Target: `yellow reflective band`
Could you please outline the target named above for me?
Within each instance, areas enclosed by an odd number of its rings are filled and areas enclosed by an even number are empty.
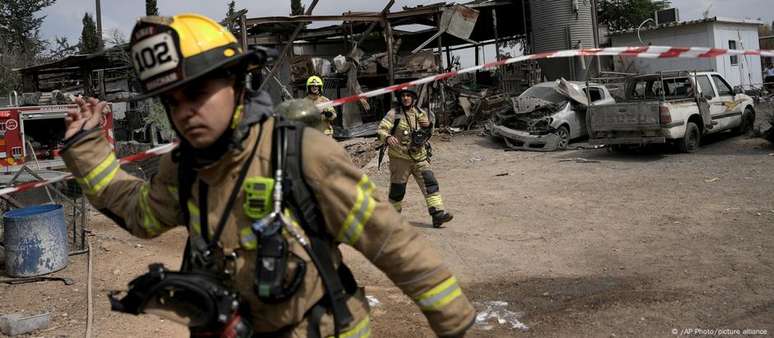
[[[142,213],[143,223],[143,228],[150,236],[154,236],[158,234],[161,229],[160,225],[158,221],[155,217],[152,210],[149,205],[149,183],[144,183],[141,188],[140,201],[140,205]]]
[[[429,311],[438,310],[458,297],[463,295],[455,277],[450,277],[450,278],[441,283],[428,291],[420,295],[416,300],[416,301],[422,311]]]
[[[189,200],[187,204],[188,208],[191,228],[194,233],[198,235],[201,234],[200,213],[199,209],[193,201]]]
[[[442,199],[440,195],[432,195],[434,196],[429,196],[426,198],[426,202],[428,207],[432,207],[439,208],[443,206]]]
[[[393,127],[394,123],[391,121],[387,120],[383,120],[380,124],[380,127],[384,129],[387,129],[388,131]]]
[[[240,230],[240,243],[243,248],[247,250],[255,250],[257,247],[257,239],[254,233],[250,227],[246,227]]]
[[[120,169],[118,165],[114,166],[107,175],[94,185],[93,189],[95,194],[99,192],[105,188],[115,177],[119,170]],[[115,163],[118,164],[117,160]]]
[[[370,319],[367,315],[367,317],[359,322],[355,327],[350,330],[340,333],[339,336],[341,338],[363,338],[370,337],[371,330],[370,329]],[[331,338],[334,336],[330,336],[327,338]]]
[[[376,205],[375,201],[371,195],[374,189],[374,186],[366,175],[363,176],[357,185],[357,198],[352,208],[345,219],[336,240],[352,245],[357,242],[363,231],[365,225],[369,220]]]
[[[236,109],[233,115],[231,123],[231,129],[236,129],[238,125],[241,120],[241,116],[243,111],[243,105],[239,105]]]
[[[179,195],[177,187],[175,186],[169,185],[171,186],[167,186],[167,188],[170,193],[173,197],[176,202],[180,202],[177,200],[179,199]]]
[[[100,191],[112,181],[119,169],[119,164],[113,152],[112,152],[84,177],[78,180],[78,181],[85,189],[88,194],[94,195]]]

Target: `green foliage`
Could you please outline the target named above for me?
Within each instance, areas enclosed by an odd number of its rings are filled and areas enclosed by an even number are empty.
[[[225,20],[221,23],[228,29],[233,32],[235,26],[235,22],[236,18],[235,17],[236,13],[235,6],[235,0],[234,2],[233,0],[228,3],[228,7]]]
[[[298,15],[303,15],[305,11],[305,6],[301,5],[301,0],[291,0],[291,15],[295,16]]]
[[[41,52],[45,47],[45,41],[41,40],[39,36],[39,30],[46,16],[36,17],[35,14],[44,8],[53,4],[56,0],[2,0],[0,3],[0,42],[3,52],[12,51],[25,56],[34,56]]]
[[[146,0],[146,15],[159,15],[158,7],[157,4],[157,0]]]
[[[11,69],[29,66],[38,61],[41,53],[45,50],[47,43],[39,37],[39,30],[46,16],[36,16],[42,9],[53,4],[56,0],[0,0],[0,95],[4,95],[10,91],[21,89],[21,79],[19,74]]]
[[[598,6],[598,14],[599,22],[603,24],[607,24],[610,30],[613,31],[636,28],[644,21],[649,18],[653,18],[656,11],[661,9],[670,8],[671,1],[633,0],[600,0]]]
[[[98,35],[95,21],[94,20],[89,13],[85,13],[82,22],[83,26],[80,41],[80,54],[88,54],[93,53],[99,50],[100,42],[100,38]]]
[[[50,59],[58,59],[77,54],[80,46],[78,44],[72,45],[66,37],[55,37],[54,45],[50,47],[48,53]]]

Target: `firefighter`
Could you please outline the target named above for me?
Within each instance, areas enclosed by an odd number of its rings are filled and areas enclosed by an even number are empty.
[[[311,76],[307,79],[306,86],[306,99],[311,101],[316,104],[324,102],[331,101],[328,98],[322,95],[323,81],[319,76]],[[333,137],[334,130],[333,132],[332,122],[336,119],[337,115],[335,109],[332,107],[328,107],[322,111],[320,118],[322,123],[321,127],[324,134]]]
[[[439,190],[439,185],[430,166],[429,159],[430,155],[429,140],[432,133],[431,122],[428,114],[416,106],[417,94],[413,89],[405,89],[397,93],[399,103],[398,108],[390,110],[379,124],[378,136],[381,141],[386,143],[388,147],[389,165],[391,176],[391,183],[389,191],[389,201],[399,213],[402,209],[402,201],[405,195],[407,182],[410,176],[413,176],[425,198],[428,211],[432,218],[433,226],[437,228],[452,220],[453,216],[445,210]]]
[[[352,164],[347,153],[333,140],[313,128],[300,128],[273,117],[271,100],[265,92],[255,92],[245,86],[244,75],[259,62],[260,52],[242,50],[232,34],[213,20],[193,13],[168,17],[149,16],[138,19],[131,37],[131,56],[144,93],[140,98],[159,97],[181,142],[176,150],[161,157],[158,173],[146,182],[125,172],[98,127],[106,103],[95,99],[77,100],[78,109],[68,112],[63,158],[94,207],[132,235],[151,239],[180,224],[187,226],[188,240],[181,272],[169,272],[156,265],[130,285],[126,299],[112,304],[114,309],[135,313],[149,312],[137,304],[178,308],[161,313],[196,314],[196,320],[187,321],[193,335],[209,333],[233,322],[224,318],[238,306],[228,298],[223,316],[198,314],[212,307],[196,306],[214,297],[213,308],[223,312],[223,297],[238,292],[241,318],[249,318],[250,336],[285,337],[365,337],[370,334],[368,302],[343,261],[338,246],[345,243],[361,252],[417,304],[438,336],[461,337],[474,321],[475,311],[437,252],[391,206],[380,198],[372,181]],[[186,295],[178,304],[175,294]],[[213,287],[201,287],[207,280]]]

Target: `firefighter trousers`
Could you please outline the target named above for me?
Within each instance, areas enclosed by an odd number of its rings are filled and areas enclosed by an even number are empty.
[[[389,191],[389,198],[390,202],[399,213],[402,209],[402,201],[405,195],[407,183],[410,176],[413,176],[424,196],[428,211],[432,215],[437,212],[444,210],[443,202],[439,190],[439,185],[430,167],[430,163],[425,160],[417,162],[413,160],[391,157],[389,164],[391,176],[391,183]]]

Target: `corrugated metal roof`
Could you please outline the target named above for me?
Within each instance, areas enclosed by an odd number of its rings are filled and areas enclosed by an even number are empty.
[[[742,19],[723,17],[712,17],[708,18],[693,20],[676,22],[661,24],[656,27],[652,26],[643,27],[640,32],[643,32],[667,28],[672,28],[698,24],[715,23],[723,23],[747,25],[753,25],[758,26],[764,24],[761,20]],[[637,29],[631,29],[615,31],[611,31],[608,36],[636,33]]]

